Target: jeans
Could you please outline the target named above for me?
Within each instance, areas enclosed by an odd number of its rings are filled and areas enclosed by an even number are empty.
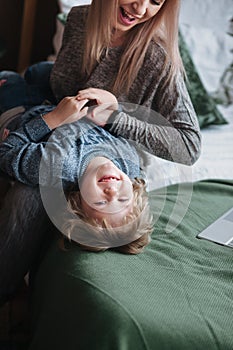
[[[49,79],[53,63],[45,61],[43,62],[37,63],[29,67],[26,71],[23,78],[20,74],[12,71],[4,71],[0,72],[0,114],[1,114],[10,109],[19,106],[24,106],[26,110],[34,106],[43,104],[45,100],[49,101],[50,103],[55,104],[56,102],[55,98],[50,87]]]
[[[28,271],[34,268],[46,245],[52,237],[54,230],[48,218],[43,206],[40,196],[39,188],[30,187],[20,183],[15,183],[5,191],[3,179],[0,179],[0,189],[5,196],[0,203],[0,306],[17,292],[18,287],[21,285],[23,278]],[[45,100],[49,100],[54,105],[55,99],[52,93],[49,83],[50,74],[53,64],[49,62],[41,62],[28,68],[22,78],[17,72],[5,71],[0,72],[0,114],[15,107],[22,106],[27,110],[34,106],[41,105]]]
[[[45,249],[47,245],[51,240],[55,232],[48,218],[41,201],[39,188],[35,187],[30,187],[20,183],[15,183],[7,192],[2,208],[0,208],[0,224],[1,228],[0,233],[0,306],[14,295],[21,284],[25,275],[29,270],[33,270]]]

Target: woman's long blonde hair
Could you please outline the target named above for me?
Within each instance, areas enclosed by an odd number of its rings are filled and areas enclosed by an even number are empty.
[[[124,45],[119,68],[118,73],[112,87],[112,92],[118,95],[120,91],[128,92],[139,71],[143,64],[144,59],[150,43],[153,40],[163,47],[166,53],[166,59],[164,68],[169,61],[170,67],[170,71],[168,80],[172,81],[178,71],[183,71],[183,67],[179,52],[178,43],[178,25],[180,4],[180,0],[166,0],[156,15],[147,21],[132,28],[127,34],[126,44]],[[118,5],[118,0],[93,0],[89,10],[87,19],[86,36],[83,63],[83,73],[90,75],[96,65],[100,61],[103,54],[107,54],[108,49],[111,47],[111,42],[114,25],[116,20]]]

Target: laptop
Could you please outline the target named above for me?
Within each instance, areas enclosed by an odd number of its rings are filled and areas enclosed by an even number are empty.
[[[200,233],[196,237],[200,238],[215,242],[219,244],[227,246],[233,248],[233,206],[232,208],[220,217]]]

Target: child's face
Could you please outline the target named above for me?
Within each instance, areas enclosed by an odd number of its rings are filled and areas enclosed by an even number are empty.
[[[133,206],[133,188],[132,183],[128,176],[118,168],[109,160],[103,157],[99,157],[92,160],[88,166],[82,179],[80,186],[82,207],[86,214],[100,222],[105,218],[109,224],[113,226],[119,226],[126,215],[129,214]]]

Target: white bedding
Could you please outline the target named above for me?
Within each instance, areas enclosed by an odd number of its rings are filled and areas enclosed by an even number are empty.
[[[226,68],[233,60],[231,49],[233,49],[233,42],[232,37],[227,34],[227,30],[229,21],[233,14],[233,0],[223,0],[219,1],[207,0],[181,0],[181,6],[180,27],[190,51],[194,62],[207,91],[212,92],[218,88],[219,81],[222,74]],[[218,106],[225,119],[230,123],[226,125],[212,126],[202,130],[202,150],[200,158],[194,165],[190,167],[170,162],[154,157],[150,156],[151,162],[146,171],[149,191],[150,190],[176,183],[191,182],[207,179],[233,179],[233,104],[227,107]],[[59,0],[59,4],[62,11],[68,12],[71,6],[90,3],[90,0]]]
[[[180,26],[195,65],[204,85],[208,92],[212,93],[218,88],[220,79],[224,71],[233,60],[233,56],[231,51],[233,48],[233,41],[231,36],[227,34],[230,19],[233,15],[233,0],[223,0],[219,1],[205,0],[182,0],[180,22]],[[212,126],[202,130],[202,150],[200,158],[193,166],[189,167],[162,160],[151,156],[151,163],[147,169],[148,183],[148,187],[150,190],[172,184],[186,182],[193,182],[206,179],[233,179],[233,104],[226,107],[218,105],[218,107],[229,124],[224,125]]]
[[[202,130],[202,150],[201,155],[197,162],[191,167],[166,161],[155,157],[150,157],[151,163],[147,169],[147,178],[149,191],[150,190],[154,189],[172,184],[184,182],[193,182],[206,179],[233,179],[233,104],[226,108],[221,107],[224,116],[229,122],[229,124],[218,126],[211,126]]]

